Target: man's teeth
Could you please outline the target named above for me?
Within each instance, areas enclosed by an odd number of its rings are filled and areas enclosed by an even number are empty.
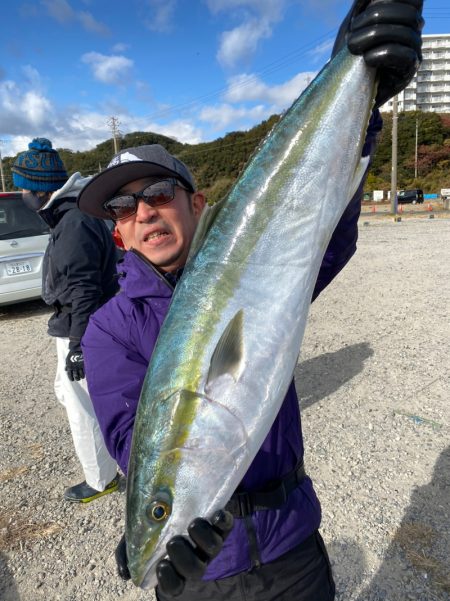
[[[156,232],[152,234],[148,234],[150,235],[146,236],[145,241],[148,241],[162,236],[166,236],[168,234],[164,232]]]

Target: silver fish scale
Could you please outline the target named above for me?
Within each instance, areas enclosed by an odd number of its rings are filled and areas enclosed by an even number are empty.
[[[353,57],[345,49],[319,75],[268,136],[235,185],[211,227],[200,249],[188,265],[175,293],[170,310],[160,334],[141,394],[130,466],[127,506],[127,533],[130,566],[134,582],[146,587],[155,585],[154,564],[164,553],[165,545],[170,536],[184,532],[189,522],[197,516],[207,516],[225,504],[239,483],[265,438],[278,412],[292,377],[304,332],[312,293],[323,255],[332,233],[350,198],[374,93],[374,75],[359,57]],[[207,384],[210,361],[214,350],[228,323],[243,309],[243,370],[237,381],[227,373]],[[149,525],[142,517],[155,490],[154,475],[165,471],[171,475],[174,499],[172,513],[150,558],[148,548],[144,554]],[[180,425],[168,419],[167,399],[177,390],[197,390],[198,398],[193,420],[183,425],[186,432],[178,462],[165,466],[164,459],[158,453]]]

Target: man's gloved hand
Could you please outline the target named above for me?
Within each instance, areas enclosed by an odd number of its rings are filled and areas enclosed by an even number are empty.
[[[177,596],[182,593],[187,579],[200,580],[205,572],[210,561],[219,554],[222,549],[225,540],[233,528],[233,516],[225,510],[220,510],[215,513],[210,521],[200,518],[193,520],[188,528],[188,533],[194,544],[186,536],[176,536],[169,540],[166,546],[168,557],[161,560],[156,567],[156,573],[159,587],[164,594],[171,596]],[[115,552],[115,556],[119,575],[122,579],[126,580],[130,578],[127,562],[126,553],[125,536],[123,536]]]
[[[66,370],[68,377],[71,381],[78,381],[85,378],[84,364],[84,360],[81,348],[79,345],[72,348],[69,347],[69,351],[66,358],[65,370]]]
[[[159,587],[164,594],[174,596],[180,595],[183,591],[186,579],[200,580],[205,572],[208,565],[221,551],[225,540],[233,528],[233,516],[225,510],[219,510],[213,516],[210,522],[202,518],[198,518],[192,521],[188,528],[188,533],[195,546],[185,537],[181,536],[174,537],[167,543],[166,547],[169,558],[163,559],[157,564],[156,571]]]
[[[332,57],[346,44],[352,54],[363,55],[367,64],[378,69],[379,83],[375,106],[379,107],[406,87],[413,77],[422,59],[421,47],[422,43],[421,33],[424,23],[422,16],[423,0],[355,0],[340,28],[332,52]]]

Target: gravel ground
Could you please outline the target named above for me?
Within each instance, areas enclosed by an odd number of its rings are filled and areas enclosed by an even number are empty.
[[[450,511],[449,380],[450,219],[412,219],[400,221],[361,220],[359,250],[349,265],[313,305],[296,376],[302,407],[307,467],[314,480],[323,506],[323,534],[330,551],[338,590],[337,601],[429,601],[450,599],[449,540]],[[1,348],[0,465],[0,599],[4,601],[75,600],[104,601],[120,597],[130,601],[154,598],[150,592],[144,593],[116,577],[113,551],[124,526],[125,492],[110,495],[86,506],[69,505],[62,500],[63,488],[82,479],[63,410],[56,402],[52,388],[56,358],[54,344],[45,334],[49,311],[38,301],[0,310]]]

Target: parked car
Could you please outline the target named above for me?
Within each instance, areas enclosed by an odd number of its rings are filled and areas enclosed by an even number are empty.
[[[41,219],[37,213],[27,207],[23,202],[21,193],[17,192],[0,193],[0,305],[12,304],[41,297],[42,286],[42,266],[44,254],[48,243],[50,230],[45,222]]]
[[[412,189],[410,190],[400,190],[398,196],[398,203],[401,204],[411,203],[414,204],[419,203],[419,204],[424,202],[424,197],[422,189]]]

